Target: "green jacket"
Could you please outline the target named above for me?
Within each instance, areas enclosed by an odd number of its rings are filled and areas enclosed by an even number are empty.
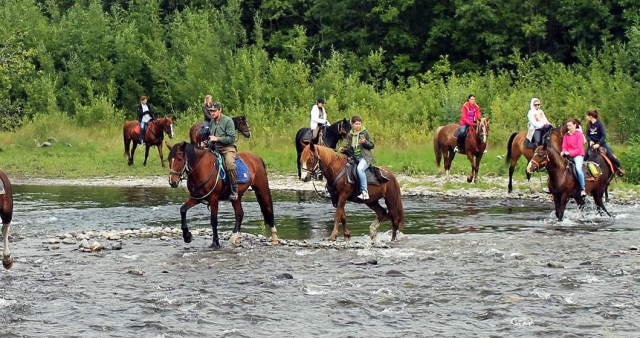
[[[356,133],[354,129],[351,130],[348,136],[349,140],[349,146],[353,149],[356,156],[361,156],[366,160],[368,164],[372,165],[376,162],[374,158],[372,150],[375,146],[372,138],[370,134],[366,128],[362,127],[360,132]],[[367,141],[361,145],[358,141],[360,137],[364,137]]]
[[[210,122],[210,135],[216,136],[220,139],[217,143],[224,146],[231,145],[235,143],[236,138],[235,127],[232,118],[224,115],[221,115],[218,123],[213,118]]]

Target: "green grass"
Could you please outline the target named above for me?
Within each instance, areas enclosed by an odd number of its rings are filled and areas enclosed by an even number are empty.
[[[148,177],[167,175],[170,169],[161,167],[157,148],[151,147],[147,165],[143,166],[144,148],[138,147],[132,167],[127,165],[122,137],[122,123],[113,123],[87,127],[79,127],[66,116],[48,116],[27,124],[17,131],[0,133],[0,166],[11,176],[54,178],[83,178],[119,176]],[[444,169],[436,167],[431,135],[420,134],[410,137],[412,142],[393,142],[377,139],[374,151],[378,165],[386,167],[397,173],[412,175],[444,175]],[[281,131],[266,130],[258,126],[252,125],[252,138],[239,137],[237,144],[240,151],[251,151],[261,156],[267,165],[268,171],[286,174],[297,173],[294,139],[297,128]],[[483,157],[480,169],[480,188],[505,187],[508,168],[503,159],[497,158],[506,156],[506,140],[489,139],[489,151]],[[194,121],[184,120],[174,123],[175,139],[165,139],[174,143],[188,140],[188,130]],[[526,162],[523,157],[519,162],[514,177],[514,190],[529,190],[524,171]],[[470,173],[470,165],[465,156],[457,155],[452,165],[451,174],[466,175]],[[619,178],[611,189],[625,189],[634,194],[640,193],[640,186],[624,183]],[[504,177],[504,183],[491,183],[482,180],[491,177]],[[466,188],[466,184],[448,183],[444,189]],[[34,139],[41,143],[50,139],[51,147],[37,147]],[[539,179],[537,174],[534,178],[534,185],[540,186]],[[165,147],[163,151],[166,163],[169,150]]]

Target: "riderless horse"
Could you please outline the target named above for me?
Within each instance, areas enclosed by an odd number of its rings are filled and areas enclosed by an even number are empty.
[[[459,150],[467,155],[468,160],[471,164],[472,169],[467,181],[477,183],[480,162],[486,148],[489,132],[489,117],[480,120],[474,127],[470,128],[465,141],[465,148]],[[436,129],[434,137],[434,148],[437,167],[440,167],[441,158],[444,157],[444,166],[446,174],[446,181],[450,183],[450,168],[455,155],[454,149],[456,145],[459,129],[459,124],[449,124]]]
[[[536,149],[527,167],[529,173],[536,172],[546,168],[549,177],[548,184],[549,190],[553,197],[555,208],[555,213],[559,221],[563,219],[566,206],[569,198],[573,198],[577,203],[581,210],[585,203],[584,198],[580,195],[581,189],[580,184],[569,168],[573,166],[573,162],[569,159],[562,157],[559,149],[555,146],[553,142],[547,140],[544,144]],[[604,211],[607,215],[611,216],[604,205],[603,201],[603,197],[608,185],[613,177],[613,169],[603,156],[599,154],[600,155],[591,157],[600,167],[602,174],[596,178],[585,180],[587,194],[592,196],[599,210]],[[585,175],[589,171],[585,170]]]
[[[250,138],[251,132],[249,124],[245,116],[239,116],[235,117],[231,117],[234,123],[235,129],[239,131],[245,138]],[[205,140],[205,136],[199,132],[203,125],[203,122],[198,122],[191,127],[189,132],[190,138],[191,143],[199,145],[203,141]]]
[[[164,163],[162,142],[163,142],[165,133],[171,138],[173,138],[174,134],[172,118],[163,117],[152,121],[148,124],[144,139],[146,148],[145,151],[145,158],[143,164],[146,166],[149,150],[151,146],[157,146],[159,155],[161,160],[162,167],[165,167]],[[128,158],[128,165],[133,165],[133,160],[136,148],[139,143],[140,126],[138,121],[126,121],[123,127],[123,134],[125,154]],[[130,144],[134,143],[130,153]]]
[[[12,220],[13,210],[13,206],[12,187],[8,177],[4,171],[0,169],[0,217],[3,223],[2,227],[3,245],[4,243],[2,263],[5,269],[12,269],[14,261],[9,248],[9,240],[8,240],[10,225]]]
[[[396,239],[397,230],[403,231],[405,217],[400,187],[394,175],[388,169],[380,168],[386,177],[386,181],[378,181],[374,183],[368,180],[369,199],[361,200],[356,198],[359,182],[349,182],[349,174],[347,170],[347,157],[328,147],[317,145],[311,143],[303,149],[301,156],[302,172],[301,180],[308,181],[320,171],[327,180],[333,204],[336,208],[334,219],[334,228],[328,240],[335,241],[338,235],[338,224],[342,224],[345,242],[350,240],[351,234],[347,225],[345,206],[347,200],[358,203],[364,203],[376,213],[376,218],[370,226],[370,233],[371,241],[375,243],[378,225],[382,222],[389,220],[392,224],[392,241]],[[385,199],[386,210],[378,203],[381,198]]]
[[[301,162],[300,158],[303,150],[308,144],[313,143],[322,145],[330,148],[335,149],[339,141],[346,138],[351,129],[351,124],[349,120],[345,118],[332,124],[324,129],[316,138],[312,138],[312,130],[309,128],[300,128],[296,134],[295,143],[297,154],[297,159],[298,177],[301,178]]]
[[[222,155],[207,148],[200,148],[190,143],[184,142],[172,146],[166,141],[166,145],[170,150],[169,158],[170,168],[169,185],[175,189],[181,181],[186,180],[189,196],[185,203],[180,207],[181,221],[184,242],[189,244],[192,240],[192,235],[187,227],[186,214],[189,209],[200,203],[208,204],[211,212],[211,217],[210,221],[213,232],[212,248],[220,248],[217,217],[220,200],[228,200],[230,189],[228,184],[224,183],[224,175],[222,171]],[[271,242],[275,244],[279,243],[277,232],[274,222],[273,203],[264,161],[258,156],[249,152],[239,152],[238,156],[247,168],[246,175],[242,175],[242,171],[238,167],[238,199],[231,202],[235,215],[235,223],[230,240],[232,244],[239,244],[239,233],[244,214],[242,206],[242,197],[249,187],[254,191],[266,224],[271,228]]]

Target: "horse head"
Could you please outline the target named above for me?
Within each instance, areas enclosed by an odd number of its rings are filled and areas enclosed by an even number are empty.
[[[179,143],[172,146],[166,141],[165,142],[166,146],[171,150],[168,157],[170,173],[169,179],[169,183],[172,188],[176,188],[182,180],[186,179],[191,169],[195,164],[195,149],[192,144],[185,142]]]
[[[166,118],[160,118],[156,121],[161,127],[164,133],[165,133],[170,137],[168,138],[173,138],[174,136],[172,117]]]
[[[239,116],[237,117],[233,117],[234,124],[236,129],[246,138],[250,138],[251,134],[251,132],[249,124],[246,118],[246,116]]]
[[[544,144],[535,149],[532,157],[527,166],[527,172],[530,174],[534,172],[538,172],[547,167],[549,160],[549,156],[547,146],[548,145]]]
[[[480,122],[477,124],[476,129],[476,134],[478,135],[478,139],[482,144],[487,143],[490,128],[489,121],[490,117],[486,117],[488,118],[481,118]]]
[[[320,168],[320,158],[317,151],[317,146],[313,143],[309,143],[303,150],[300,157],[300,162],[302,166],[301,179],[305,182],[307,182],[314,178],[318,176],[318,172]]]

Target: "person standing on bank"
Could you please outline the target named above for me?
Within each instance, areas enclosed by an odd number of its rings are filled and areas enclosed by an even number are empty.
[[[611,161],[614,166],[616,174],[621,177],[624,176],[625,172],[616,156],[614,155],[612,150],[606,142],[606,134],[604,125],[599,118],[598,110],[592,109],[586,111],[586,117],[589,122],[587,126],[587,134],[588,142],[587,157],[589,157],[590,151],[592,148],[597,150],[601,147],[605,149],[607,156]]]
[[[237,168],[235,162],[237,155],[237,148],[235,144],[236,137],[234,124],[231,118],[222,114],[221,104],[218,102],[213,102],[212,107],[208,108],[211,117],[210,126],[210,134],[209,139],[214,148],[224,157],[224,168],[229,177],[231,191],[229,196],[229,200],[236,201],[238,197],[237,172]]]
[[[138,117],[138,121],[140,125],[139,143],[144,146],[144,138],[147,127],[150,121],[156,120],[155,114],[151,104],[148,104],[148,96],[141,96],[140,100],[140,104],[139,104],[137,109]]]
[[[310,114],[310,128],[313,132],[313,138],[316,138],[321,127],[330,125],[328,119],[326,110],[324,107],[326,101],[322,98],[318,98],[316,104],[312,108]]]
[[[361,189],[361,194],[356,197],[363,200],[368,200],[369,198],[367,182],[365,170],[367,170],[375,161],[372,150],[375,146],[372,138],[368,130],[363,126],[361,117],[355,114],[351,119],[352,128],[348,136],[350,140],[349,145],[357,161],[357,172]]]
[[[459,134],[457,138],[457,145],[454,149],[454,152],[460,152],[464,149],[466,137],[468,133],[469,128],[474,126],[476,122],[480,121],[481,117],[480,107],[476,103],[476,98],[473,94],[469,94],[467,101],[463,105],[461,109],[461,118],[459,122],[460,128]]]

